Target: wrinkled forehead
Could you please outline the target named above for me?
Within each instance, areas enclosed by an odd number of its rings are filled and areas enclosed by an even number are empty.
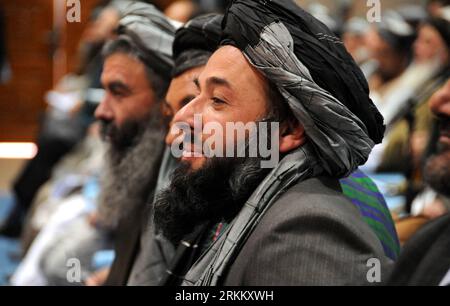
[[[133,80],[142,77],[146,70],[145,66],[142,62],[135,58],[129,55],[124,53],[119,52],[113,54],[109,56],[105,59],[102,74],[103,77],[112,76],[121,78],[125,81]]]

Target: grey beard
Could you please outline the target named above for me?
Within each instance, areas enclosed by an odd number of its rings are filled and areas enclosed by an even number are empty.
[[[136,210],[144,209],[146,203],[156,184],[157,177],[164,147],[165,130],[162,126],[159,112],[156,109],[151,112],[150,118],[142,123],[142,131],[132,146],[124,150],[119,150],[109,143],[106,155],[106,161],[101,181],[101,191],[98,203],[97,214],[97,219],[100,226],[113,230],[116,229],[119,223],[122,219],[126,218]]]

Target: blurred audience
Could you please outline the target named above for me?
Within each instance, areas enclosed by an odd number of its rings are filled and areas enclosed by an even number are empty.
[[[450,286],[450,252],[448,246],[450,243],[450,214],[447,213],[434,221],[427,224],[412,238],[407,242],[391,276],[388,285],[402,285],[419,286],[423,285],[432,286]],[[450,195],[450,81],[448,81],[444,87],[432,96],[429,106],[439,121],[438,139],[436,143],[438,147],[437,152],[428,159],[425,169],[425,180],[434,191],[440,194],[442,201],[446,202],[447,208]]]
[[[406,192],[407,200],[407,211],[409,212],[414,205],[413,215],[420,215],[423,211],[417,207],[427,207],[424,203],[430,198],[430,194],[425,193],[414,199],[423,188],[423,179],[422,174],[423,162],[431,152],[428,144],[432,138],[434,121],[426,103],[432,94],[446,81],[450,74],[450,60],[449,37],[450,21],[442,14],[425,20],[418,26],[418,36],[412,48],[413,54],[412,61],[408,68],[404,71],[391,87],[388,95],[378,95],[375,99],[380,110],[384,115],[387,126],[386,136],[382,144],[375,148],[365,168],[380,172],[397,172],[402,173],[408,178],[408,187]],[[375,91],[371,93],[374,97],[379,92]],[[430,213],[435,216],[435,211]]]
[[[41,126],[37,139],[38,152],[36,156],[26,164],[19,176],[15,180],[13,188],[15,199],[15,206],[4,225],[0,230],[0,234],[18,238],[22,231],[24,218],[41,186],[50,178],[55,165],[81,141],[85,135],[88,127],[93,122],[93,111],[101,98],[102,92],[98,89],[101,87],[99,79],[102,68],[102,63],[99,53],[104,42],[113,35],[113,31],[117,23],[119,14],[118,7],[112,6],[100,7],[93,12],[92,18],[85,31],[80,42],[79,53],[79,64],[76,72],[65,76],[52,91],[48,93],[46,97],[48,108],[42,119]]]
[[[367,48],[366,39],[366,35],[370,28],[369,23],[362,18],[354,17],[347,22],[344,27],[343,35],[342,39],[345,46],[347,50],[352,56],[356,63],[360,65],[369,59],[369,53]]]

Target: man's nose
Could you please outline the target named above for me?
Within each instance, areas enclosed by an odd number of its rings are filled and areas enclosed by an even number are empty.
[[[176,124],[183,123],[187,123],[189,126],[194,127],[194,119],[195,115],[201,115],[201,107],[202,99],[199,95],[191,101],[178,111],[175,115],[173,119],[173,123]]]
[[[200,111],[200,106],[201,100],[197,97],[191,101],[178,111],[173,118],[170,130],[166,137],[166,142],[169,146],[180,134],[179,127],[182,125],[188,125],[192,129],[194,129],[194,118],[197,113],[201,115]]]
[[[113,111],[109,105],[109,96],[107,93],[104,98],[95,111],[95,118],[98,120],[103,120],[110,121],[114,119]]]

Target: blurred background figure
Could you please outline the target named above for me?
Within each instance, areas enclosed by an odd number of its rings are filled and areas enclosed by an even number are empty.
[[[450,5],[450,1],[448,0],[427,0],[426,4],[426,8],[430,16],[438,16],[443,8]]]
[[[369,55],[366,44],[365,37],[370,28],[369,23],[362,18],[354,17],[345,24],[342,39],[345,46],[356,62],[356,63],[361,64],[369,58]]]
[[[429,106],[440,122],[440,127],[437,132],[439,136],[436,140],[432,142],[438,148],[433,155],[427,161],[425,169],[425,179],[430,189],[439,194],[439,201],[448,208],[446,213],[443,208],[438,214],[433,217],[437,219],[425,225],[405,246],[402,255],[399,259],[390,277],[388,285],[403,286],[407,285],[412,286],[450,286],[450,271],[449,250],[448,246],[450,241],[450,214],[448,214],[450,191],[450,90],[450,80],[442,88],[433,95],[429,102]],[[434,209],[436,213],[440,209]],[[443,216],[438,219],[437,216]]]
[[[381,173],[398,173],[407,178],[402,193],[405,197],[404,213],[412,217],[408,222],[415,223],[409,227],[401,220],[398,228],[400,239],[405,242],[425,220],[435,218],[446,212],[447,206],[441,196],[426,187],[423,178],[423,169],[427,158],[435,153],[436,131],[436,122],[429,109],[427,103],[430,98],[446,81],[450,75],[450,56],[449,41],[450,19],[446,13],[449,8],[443,8],[435,15],[424,18],[416,25],[417,37],[409,49],[411,53],[399,57],[397,61],[406,63],[410,57],[409,65],[397,76],[383,86],[377,87],[377,83],[371,83],[371,93],[385,119],[387,126],[386,135],[383,143],[375,148],[370,157],[365,169]],[[391,63],[387,67],[395,67]]]
[[[449,21],[440,17],[433,17],[422,21],[418,27],[417,38],[410,48],[410,52],[397,60],[406,64],[411,56],[410,64],[405,68],[396,70],[401,73],[395,78],[385,84],[378,87],[372,83],[371,93],[385,119],[387,130],[384,142],[374,150],[369,163],[373,170],[380,172],[399,172],[404,173],[411,179],[420,175],[420,161],[423,160],[423,156],[432,125],[432,117],[425,103],[432,94],[442,85],[449,73],[449,50],[448,37]],[[388,64],[386,59],[379,67],[393,67],[392,63]]]
[[[199,5],[195,1],[189,0],[178,0],[169,5],[164,11],[165,15],[174,20],[184,23],[188,21],[201,13]]]
[[[375,102],[382,112],[383,99],[391,90],[396,90],[396,83],[399,82],[399,77],[404,73],[411,62],[412,58],[412,51],[411,47],[416,37],[414,29],[396,12],[390,11],[383,16],[382,22],[374,26],[367,35],[367,44],[371,58],[377,62],[378,66],[373,75],[369,77],[369,84],[372,96]]]

